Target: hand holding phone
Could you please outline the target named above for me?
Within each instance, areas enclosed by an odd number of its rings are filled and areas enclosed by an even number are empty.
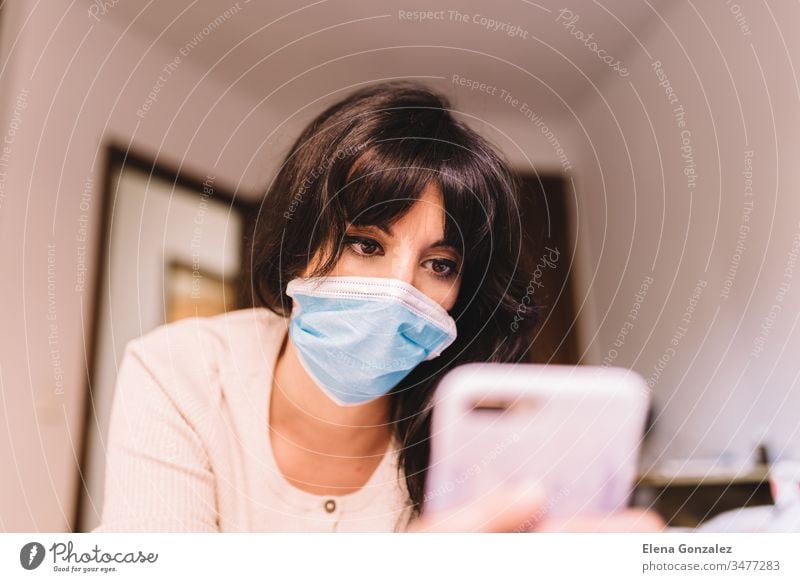
[[[615,367],[575,366],[531,364],[468,364],[455,369],[443,378],[435,394],[431,432],[431,458],[426,481],[423,512],[440,511],[478,499],[500,487],[520,483],[538,484],[544,491],[546,500],[542,510],[548,516],[567,516],[585,513],[603,514],[623,509],[627,506],[634,480],[649,399],[649,390],[641,376],[630,370]]]

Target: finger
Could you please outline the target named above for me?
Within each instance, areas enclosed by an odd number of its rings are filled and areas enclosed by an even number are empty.
[[[666,525],[662,517],[652,511],[640,508],[630,508],[605,516],[578,515],[574,516],[544,518],[535,528],[537,532],[589,532],[594,533],[613,532],[649,533],[663,531]]]
[[[494,532],[528,531],[539,520],[544,501],[543,492],[537,484],[531,484],[521,488],[502,487],[476,500],[469,502],[451,510],[433,514],[424,514],[409,527],[409,532]]]

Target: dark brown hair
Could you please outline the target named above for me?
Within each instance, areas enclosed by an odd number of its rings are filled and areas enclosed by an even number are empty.
[[[443,375],[455,366],[469,362],[518,362],[529,350],[530,330],[538,322],[537,306],[523,305],[527,283],[522,276],[522,228],[518,204],[518,181],[505,162],[484,138],[454,117],[447,98],[421,84],[406,81],[375,84],[357,91],[326,109],[308,125],[290,149],[265,197],[255,223],[250,270],[256,303],[287,317],[293,304],[285,292],[287,282],[303,273],[310,261],[320,251],[328,255],[312,275],[328,274],[340,257],[346,223],[386,227],[403,215],[431,182],[442,192],[445,214],[444,239],[461,252],[461,290],[450,313],[457,322],[458,338],[438,358],[419,364],[391,393],[390,417],[401,447],[399,467],[403,469],[415,515],[422,509],[425,477],[429,461],[430,401],[433,390]]]

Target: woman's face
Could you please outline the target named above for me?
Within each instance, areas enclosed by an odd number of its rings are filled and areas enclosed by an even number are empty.
[[[452,308],[457,298],[461,280],[461,257],[457,250],[443,242],[445,213],[440,190],[435,184],[429,184],[405,215],[396,221],[386,232],[377,227],[349,225],[342,243],[342,253],[331,274],[335,276],[362,276],[395,278],[409,283],[448,311]]]

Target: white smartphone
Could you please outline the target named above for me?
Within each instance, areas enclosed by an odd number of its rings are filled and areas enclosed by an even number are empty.
[[[431,430],[431,455],[424,493],[423,512],[441,510],[477,499],[501,484],[517,481],[540,483],[547,495],[543,513],[560,516],[582,513],[606,513],[627,507],[636,475],[640,445],[644,433],[650,393],[643,378],[631,370],[615,367],[491,363],[462,365],[448,373],[441,381],[434,396]]]

